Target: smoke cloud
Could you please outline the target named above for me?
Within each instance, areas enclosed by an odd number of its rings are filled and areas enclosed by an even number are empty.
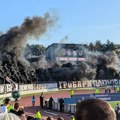
[[[51,17],[49,13],[47,13],[42,17],[40,17],[36,16],[31,18],[29,17],[25,19],[21,26],[17,26],[10,29],[7,33],[3,34],[0,35],[0,58],[1,62],[0,69],[0,74],[1,82],[3,82],[4,78],[4,76],[10,76],[14,81],[19,82],[27,82],[37,81],[37,79],[34,73],[36,72],[34,71],[29,71],[26,66],[26,62],[25,61],[24,56],[21,55],[23,46],[25,46],[25,45],[29,39],[37,39],[43,35],[48,29],[49,28],[53,26],[57,19],[53,17]]]
[[[85,61],[77,62],[71,62],[67,61],[63,63],[62,61],[61,65],[57,64],[58,63],[52,64],[52,66],[48,69],[38,69],[37,72],[40,73],[38,78],[42,78],[42,80],[50,80],[50,79],[54,80],[63,81],[81,80],[90,79],[88,80],[101,79],[103,80],[108,79],[119,79],[120,77],[120,71],[119,60],[117,55],[114,51],[105,53],[101,53],[92,51],[88,51],[85,47],[84,49],[85,57]],[[65,51],[66,51],[66,48],[62,47],[65,46],[61,44],[54,50],[56,55],[63,55],[59,53],[60,50]],[[60,54],[57,54],[58,53]],[[46,78],[48,79],[45,79]]]
[[[22,24],[21,26],[14,27],[10,29],[7,33],[0,36],[0,49],[2,52],[6,50],[6,51],[11,52],[16,52],[16,55],[20,56],[19,55],[22,47],[26,44],[27,40],[32,39],[36,39],[42,35],[43,33],[47,31],[48,27],[50,27],[54,25],[56,19],[52,19],[49,14],[50,13],[47,13],[43,16],[45,17],[36,17],[38,16],[31,18],[26,18]]]
[[[66,49],[60,44],[54,51],[55,53],[58,57],[64,54],[65,52],[64,56],[66,56],[66,50],[68,50],[72,49],[72,51],[76,57],[80,57],[81,55],[81,50],[83,50],[84,56],[81,57],[85,57],[85,61],[79,62],[71,62],[67,61],[64,63],[57,63],[57,61],[54,63],[50,63],[46,64],[45,57],[40,58],[40,61],[37,63],[31,63],[24,58],[22,49],[25,45],[29,39],[37,39],[43,35],[46,31],[54,25],[57,19],[53,17],[50,16],[48,12],[42,17],[40,17],[26,18],[23,23],[19,26],[14,27],[10,29],[7,33],[3,34],[0,35],[0,83],[6,82],[5,79],[6,76],[10,77],[12,80],[18,83],[33,83],[42,81],[55,80],[53,81],[65,80],[69,80],[67,81],[74,80],[95,79],[119,79],[120,77],[120,69],[118,57],[114,51],[105,54],[97,52],[91,52],[84,48],[84,50],[78,45],[70,47]],[[67,35],[60,41],[63,42],[66,40],[68,40],[68,39]],[[37,69],[30,69],[30,66],[33,66]]]

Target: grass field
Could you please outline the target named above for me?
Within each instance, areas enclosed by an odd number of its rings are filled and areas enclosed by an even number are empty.
[[[119,103],[120,105],[120,101],[110,101],[112,102],[107,102],[114,108],[117,103]]]

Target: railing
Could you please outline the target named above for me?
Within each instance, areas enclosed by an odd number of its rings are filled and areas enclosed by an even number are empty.
[[[76,105],[68,104],[64,104],[64,112],[67,113],[71,114],[75,114],[76,110]],[[52,110],[56,111],[60,111],[60,103],[58,102],[53,102],[52,106]],[[49,110],[49,102],[47,100],[47,107]]]

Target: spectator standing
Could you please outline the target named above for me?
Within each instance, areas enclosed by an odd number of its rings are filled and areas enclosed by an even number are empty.
[[[12,103],[11,102],[7,108],[7,109],[9,113],[11,109],[14,109],[14,104]]]
[[[116,118],[119,119],[119,109],[120,111],[119,103],[117,103],[114,109],[116,114]]]
[[[49,109],[52,110],[53,105],[53,101],[54,101],[52,97],[52,95],[49,100]]]
[[[71,88],[70,92],[71,98],[74,94],[74,90],[72,89]]]
[[[100,94],[100,91],[97,87],[95,91],[96,94]]]
[[[20,108],[20,107],[19,103],[15,103],[14,105],[14,109],[11,109],[10,112],[16,114],[16,116],[18,112]]]
[[[37,110],[35,116],[35,118],[41,120],[42,118],[41,114],[39,110]]]
[[[4,105],[2,105],[8,109],[6,109],[8,113],[10,109],[9,108],[11,104],[11,99],[9,98],[5,98],[3,102],[4,102]]]
[[[106,88],[105,91],[105,93],[111,93],[111,89],[110,88]]]
[[[35,104],[35,96],[33,94],[32,99],[32,105],[34,108]]]
[[[63,112],[64,110],[64,99],[62,98],[59,99],[60,107],[60,112]]]
[[[44,101],[43,91],[40,96],[40,105],[42,109],[43,107],[43,99]]]

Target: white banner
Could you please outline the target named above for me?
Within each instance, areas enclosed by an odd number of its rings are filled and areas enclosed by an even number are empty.
[[[79,81],[71,81],[67,82],[65,81],[59,82],[59,89],[74,88],[78,88],[93,87],[97,87],[111,85],[120,85],[120,80],[112,79],[114,80],[95,80]],[[16,84],[16,86],[15,90],[25,91],[30,90],[36,90],[51,89],[58,88],[57,83],[47,83],[45,84],[27,84],[19,85],[19,90],[18,88],[18,84]],[[5,93],[12,92],[13,86],[10,84],[3,84],[1,85],[0,86],[0,93]]]
[[[29,90],[36,90],[47,89],[51,89],[58,88],[57,85],[57,83],[47,83],[45,84],[29,84],[19,85],[19,90],[18,88],[18,84],[16,84],[16,88],[14,90],[26,91]],[[0,93],[7,93],[12,92],[13,86],[10,84],[1,84],[0,87]]]
[[[26,84],[22,85],[19,85],[19,89],[20,91],[33,90],[33,84]]]
[[[114,80],[90,80],[76,81],[70,81],[66,82],[66,81],[59,82],[59,89],[74,88],[78,88],[93,87],[98,87],[112,85],[120,85],[120,80],[112,79]]]
[[[1,85],[0,86],[0,93],[7,93],[12,92],[13,86],[10,84],[3,84]],[[18,84],[15,84],[15,86],[14,90],[18,90]]]
[[[19,85],[19,90],[22,91],[31,90],[35,90],[48,89],[58,88],[57,85],[57,83],[47,83],[45,84],[29,84]]]

